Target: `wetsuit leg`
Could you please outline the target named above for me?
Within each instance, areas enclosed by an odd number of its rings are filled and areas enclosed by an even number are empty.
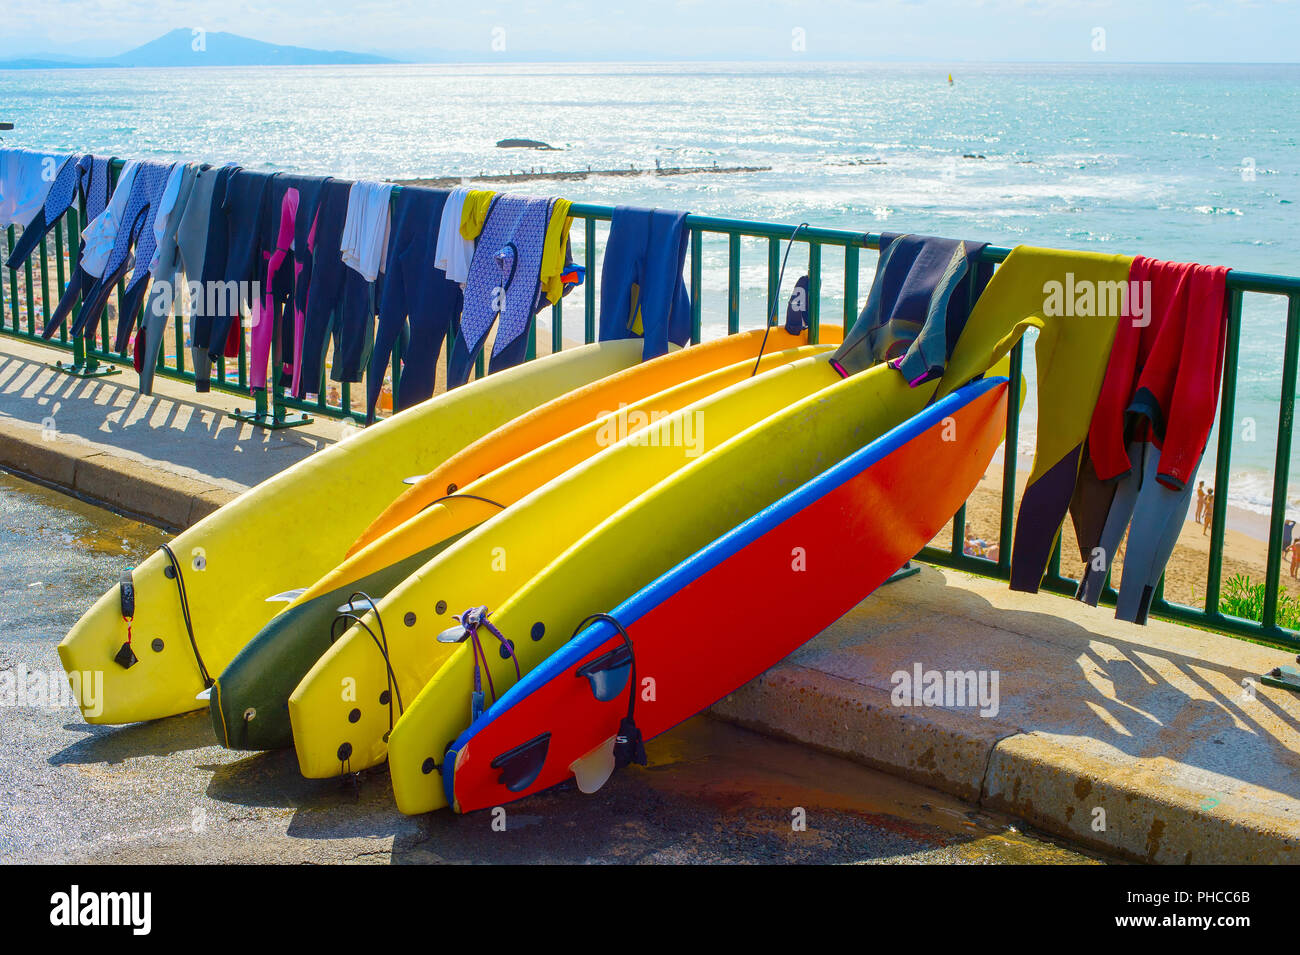
[[[1145,625],[1155,591],[1184,524],[1194,489],[1192,480],[1176,491],[1157,480],[1161,453],[1153,446],[1147,445],[1143,484],[1137,498],[1127,544],[1122,578],[1116,608],[1116,619]]]
[[[1132,518],[1143,482],[1143,470],[1151,450],[1144,442],[1131,442],[1127,448],[1128,459],[1135,464],[1130,471],[1112,482],[1104,482],[1113,489],[1100,535],[1084,557],[1085,566],[1076,597],[1091,606],[1096,606],[1118,549]],[[1125,569],[1129,564],[1129,558],[1126,554]],[[1081,548],[1087,545],[1081,540]]]
[[[682,277],[689,233],[685,226],[686,213],[656,210],[651,217],[644,269],[639,298],[645,340],[644,361],[667,353],[669,342],[683,346],[690,339],[691,325],[689,300]]]
[[[482,343],[471,353],[461,333],[457,330],[448,358],[448,388],[458,387],[468,382],[469,378],[473,371],[478,354],[482,349]]]
[[[400,411],[426,400],[432,396],[435,388],[436,370],[443,343],[456,316],[460,313],[462,292],[458,283],[437,276],[444,274],[439,270],[433,270],[425,288],[426,295],[421,306],[412,312],[409,327],[409,342],[403,353],[401,380],[395,399],[395,410]]]
[[[213,184],[207,219],[206,236],[203,245],[202,269],[198,278],[200,285],[198,301],[194,303],[194,315],[192,345],[193,364],[197,391],[206,393],[210,388],[209,382],[213,358],[209,344],[214,340],[213,331],[214,316],[221,310],[218,293],[224,281],[229,245],[229,237],[225,209],[226,197],[230,182],[238,167],[224,166],[217,171]],[[195,275],[187,271],[188,277],[194,281]]]
[[[381,282],[369,283],[360,273],[344,265],[343,292],[335,330],[335,350],[330,372],[331,380],[341,382],[359,382],[370,353],[376,298],[382,294]]]
[[[528,343],[528,334],[519,336],[498,352],[494,349],[488,368],[488,373],[494,373],[517,365],[523,362],[526,356]]]
[[[260,262],[262,223],[272,175],[239,170],[229,181],[223,205],[228,233],[226,258],[223,279],[227,290],[218,297],[220,306],[212,321],[208,339],[209,355],[213,361],[230,353],[227,343],[237,333],[235,329],[242,309],[251,309],[253,296],[249,292]]]
[[[294,237],[299,194],[291,178],[281,177],[272,183],[264,208],[261,243],[261,293],[254,305],[250,330],[249,369],[249,385],[254,391],[267,388],[267,367],[275,337],[282,324],[283,305],[292,293],[291,245]]]
[[[300,358],[295,374],[294,393],[299,397],[317,393],[323,380],[324,360],[334,322],[334,315],[343,303],[348,268],[341,261],[340,243],[346,214],[351,181],[330,179],[323,187],[314,225],[311,273]]]
[[[649,235],[649,210],[618,207],[613,212],[609,239],[606,245],[601,274],[598,340],[603,341],[635,337],[631,327],[632,286],[642,284],[644,259]]]
[[[397,199],[381,307],[367,381],[367,415],[372,421],[386,367],[395,344],[409,326],[409,339],[403,353],[399,386],[394,397],[394,410],[401,410],[432,396],[436,364],[447,329],[459,305],[460,287],[447,279],[443,270],[433,266],[438,233],[448,193],[441,190],[413,188],[404,190]]]
[[[286,323],[286,346],[283,352],[282,385],[296,393],[296,373],[301,359],[312,270],[312,250],[314,246],[314,229],[323,190],[330,179],[302,177],[298,180],[299,206],[295,221],[293,280],[293,321]]]

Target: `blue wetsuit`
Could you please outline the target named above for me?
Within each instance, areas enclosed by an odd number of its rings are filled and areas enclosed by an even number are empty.
[[[444,271],[434,267],[433,262],[443,209],[448,191],[406,186],[397,197],[388,252],[383,295],[367,381],[367,415],[372,421],[384,374],[384,368],[399,337],[410,338],[403,352],[399,386],[394,395],[394,410],[402,410],[433,396],[436,365],[447,330],[460,310],[461,290],[458,284],[447,279]]]
[[[155,249],[154,222],[158,207],[172,170],[172,164],[141,162],[138,167],[120,225],[102,275],[86,294],[73,329],[74,337],[81,334],[97,321],[117,283],[125,276],[132,263],[131,253],[134,246],[140,279],[133,275],[118,321],[115,351],[124,352],[147,286],[144,280]]]
[[[83,156],[79,165],[79,176],[78,187],[85,203],[86,223],[93,221],[104,212],[113,189],[112,178],[110,172],[111,159]],[[84,239],[79,239],[78,263],[54,311],[42,332],[42,337],[49,339],[58,331],[83,292],[93,286],[96,279],[80,266],[81,253],[85,245]],[[46,222],[52,224],[58,217],[51,218],[51,207],[47,196]],[[58,215],[62,216],[76,199],[75,189],[72,196],[68,197],[68,203]],[[59,193],[54,208],[60,204],[63,193]]]
[[[311,272],[300,365],[297,371],[297,397],[317,393],[322,385],[325,354],[331,337],[335,340],[335,354],[330,374],[333,380],[359,380],[367,330],[374,313],[370,285],[361,274],[345,265],[341,257],[341,242],[352,182],[333,178],[324,184],[315,217]]]
[[[599,341],[636,337],[632,300],[633,284],[639,288],[637,302],[644,341],[643,361],[668,353],[668,343],[685,345],[691,337],[691,305],[682,274],[689,237],[685,222],[687,213],[668,210],[655,210],[621,206],[614,210],[602,268]]]
[[[882,234],[876,274],[861,314],[831,360],[839,372],[846,376],[887,361],[913,387],[941,376],[976,300],[992,276],[993,264],[979,262],[986,243],[916,235]]]
[[[501,194],[493,201],[478,239],[466,282],[459,332],[449,360],[448,387],[465,383],[494,321],[499,321],[492,357],[491,372],[520,363],[526,351],[529,328],[536,311],[541,290],[540,269],[551,204],[550,199]]]
[[[24,228],[6,264],[9,269],[16,270],[24,264],[38,245],[70,207],[80,191],[83,178],[93,162],[93,157],[73,155],[66,158],[59,168],[42,207],[38,209],[34,217]]]
[[[252,306],[250,289],[261,261],[261,225],[274,175],[233,168],[222,182],[220,178],[213,199],[203,277],[204,289],[213,289],[211,283],[224,283],[229,292],[208,295],[207,306],[196,319],[194,344],[197,357],[206,349],[208,360],[195,363],[196,389],[201,392],[209,390],[210,365],[223,355],[233,326],[238,323],[240,306]]]

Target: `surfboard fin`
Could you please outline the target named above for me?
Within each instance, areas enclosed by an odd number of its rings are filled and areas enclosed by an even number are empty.
[[[575,780],[580,791],[587,794],[595,793],[606,783],[616,768],[614,752],[616,737],[611,736],[587,754],[574,761],[569,767],[575,776]]]
[[[598,701],[605,702],[615,699],[620,695],[627,684],[633,660],[631,650],[625,643],[579,667],[575,675],[588,680],[592,693]]]
[[[491,768],[500,770],[498,782],[512,792],[520,792],[527,789],[537,778],[543,768],[548,751],[551,734],[546,732],[496,757],[489,764]]]

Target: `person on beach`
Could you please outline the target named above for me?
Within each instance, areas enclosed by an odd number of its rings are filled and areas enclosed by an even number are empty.
[[[966,524],[964,528],[964,553],[971,556],[979,556],[994,561],[999,560],[1000,548],[997,543],[990,543],[978,538],[973,538],[971,534],[970,525]]]
[[[1206,494],[1203,510],[1203,537],[1211,530],[1214,499],[1214,491],[1211,487]]]
[[[1196,505],[1195,520],[1198,524],[1202,523],[1205,506],[1205,502],[1206,496],[1204,488],[1204,480],[1198,482],[1196,492]]]
[[[1290,547],[1290,570],[1289,568],[1290,577],[1294,579],[1300,579],[1300,547],[1300,541],[1294,541]]]

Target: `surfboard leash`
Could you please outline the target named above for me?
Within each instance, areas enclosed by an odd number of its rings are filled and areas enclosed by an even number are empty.
[[[473,693],[471,701],[471,724],[478,721],[485,707],[485,699],[482,689],[482,678],[485,672],[494,704],[498,698],[479,631],[484,628],[501,643],[501,655],[511,660],[515,668],[517,681],[523,677],[514,645],[489,619],[489,610],[485,605],[470,608],[461,614],[452,617],[458,622],[463,633],[456,642],[467,640],[471,643],[474,657],[474,672]]]
[[[762,342],[757,356],[755,365],[751,373],[751,378],[756,375],[764,353],[770,331],[774,323],[786,266],[795,239],[800,232],[810,225],[806,222],[801,222],[793,231],[787,241],[787,246],[778,277],[776,290],[769,313]]]
[[[385,663],[388,688],[389,734],[393,730],[395,723],[393,707],[396,699],[398,717],[404,712],[404,705],[396,677],[391,662],[384,625],[377,605],[371,596],[361,591],[356,591],[349,596],[347,609],[341,608],[331,624],[331,645],[336,641],[341,632],[336,633],[335,629],[341,620],[350,621],[365,630],[370,636],[380,653]],[[379,629],[378,636],[364,620],[350,609],[358,602],[358,597],[373,612]]]
[[[629,691],[627,714],[621,722],[615,738],[614,755],[616,768],[622,768],[632,763],[644,766],[647,760],[642,733],[635,723],[635,707],[638,690],[635,650],[631,639],[625,628],[613,615],[601,612],[589,615],[580,622],[574,632],[574,638],[591,623],[601,621],[614,627],[624,642],[630,658]]]
[[[193,626],[184,579],[180,564],[169,545],[163,543],[158,547],[167,557],[176,582],[181,612],[189,640],[205,689],[212,687],[215,682],[206,667],[198,647]]]

